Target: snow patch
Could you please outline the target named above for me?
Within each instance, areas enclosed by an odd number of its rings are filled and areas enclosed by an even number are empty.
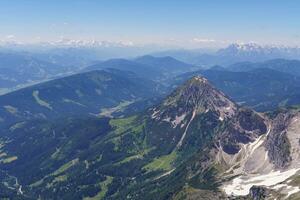
[[[224,109],[226,110],[231,110],[232,108],[233,107],[229,106]]]
[[[294,123],[298,121],[298,117],[297,119],[296,117],[292,123]]]
[[[266,151],[265,154],[265,161],[269,160],[268,159],[268,151]]]
[[[185,130],[180,140],[176,146],[176,148],[180,148],[185,137],[190,124],[193,120],[196,114],[196,111],[194,110],[191,118],[187,125]]]
[[[300,188],[297,186],[292,186],[285,184],[281,183],[283,184],[279,184],[275,186],[271,187],[271,189],[278,190],[287,194],[286,198],[287,198],[293,194],[300,192]],[[287,183],[289,182],[288,180]]]
[[[248,195],[251,187],[254,186],[264,186],[269,187],[271,186],[276,187],[276,185],[284,181],[290,177],[296,174],[299,169],[300,168],[296,169],[291,169],[283,172],[279,171],[271,171],[270,173],[259,175],[261,174],[255,174],[251,175],[241,176],[234,178],[231,183],[226,185],[222,188],[227,195],[240,196],[244,196]],[[297,192],[294,188],[290,191],[291,194]],[[280,188],[280,186],[277,186],[278,187]]]
[[[161,121],[170,122],[171,118],[169,117],[164,119]]]
[[[287,195],[287,199],[290,195],[300,192],[300,188],[299,187],[287,186],[288,191],[289,190]]]
[[[263,144],[264,140],[262,139],[264,136],[265,135],[261,135],[255,142],[251,143],[250,143],[249,147],[250,151],[250,154],[248,155],[252,155],[257,148]]]

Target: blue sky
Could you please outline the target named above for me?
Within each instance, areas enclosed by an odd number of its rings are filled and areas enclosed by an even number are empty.
[[[150,44],[173,45],[190,47],[213,46],[222,45],[233,42],[245,42],[270,43],[292,45],[300,45],[300,1],[285,0],[225,0],[181,0],[105,0],[0,0],[0,40],[15,40],[24,42],[53,41],[62,38],[78,39],[82,40],[127,41],[136,44]]]

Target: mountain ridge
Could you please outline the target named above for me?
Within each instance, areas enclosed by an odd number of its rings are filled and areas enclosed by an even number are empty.
[[[295,196],[300,191],[289,180],[296,181],[292,177],[297,176],[300,161],[293,152],[298,148],[295,132],[299,124],[299,111],[295,110],[287,122],[281,119],[280,115],[288,116],[292,111],[281,112],[272,114],[262,114],[236,104],[224,94],[218,90],[205,78],[197,76],[190,79],[176,89],[160,103],[136,115],[119,119],[103,117],[77,118],[68,117],[67,119],[32,121],[13,127],[8,134],[1,134],[1,157],[0,167],[5,170],[11,176],[17,177],[18,185],[9,185],[17,191],[21,189],[24,195],[34,198],[39,196],[47,198],[65,198],[80,199],[84,197],[95,197],[103,191],[104,199],[122,199],[126,197],[133,199],[175,199],[187,195],[196,199],[202,197],[209,199],[223,199],[251,195],[255,190],[254,186],[260,188],[265,186],[265,191],[271,191],[270,195],[274,197],[291,195]],[[279,143],[278,134],[285,136],[287,142]],[[287,166],[281,164],[286,157],[291,157]],[[282,145],[287,147],[288,151],[277,151]],[[274,187],[270,183],[274,175],[278,175],[278,179],[274,180]],[[275,126],[276,121],[283,121],[278,130]]]
[[[203,49],[195,50],[184,49],[180,50],[171,50],[163,52],[154,53],[151,55],[160,56],[171,56],[179,60],[196,65],[202,66],[208,68],[215,65],[229,66],[235,63],[242,62],[262,62],[267,60],[276,59],[298,59],[300,54],[300,47],[293,47],[278,45],[262,45],[255,43],[246,43],[244,44],[234,43],[222,48],[211,50],[207,50]]]
[[[93,71],[57,79],[42,83],[0,96],[0,106],[1,119],[0,127],[4,124],[12,126],[16,123],[22,122],[23,120],[43,118],[44,119],[52,119],[57,117],[83,115],[97,115],[102,114],[107,116],[114,115],[123,115],[128,106],[133,112],[137,108],[142,109],[144,105],[143,101],[154,97],[157,93],[155,83],[140,78],[133,73],[116,70],[103,70],[101,71]],[[134,104],[139,102],[143,103],[135,108]]]
[[[244,72],[233,72],[225,69],[219,70],[212,69],[195,71],[186,73],[179,76],[175,79],[173,84],[176,85],[180,84],[191,77],[197,75],[202,75],[208,79],[218,88],[240,104],[262,112],[276,109],[277,107],[281,107],[299,104],[300,96],[298,93],[300,81],[299,77],[290,74],[267,68],[258,68]]]

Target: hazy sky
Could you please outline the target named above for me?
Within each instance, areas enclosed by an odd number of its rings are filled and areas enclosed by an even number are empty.
[[[202,0],[105,0],[0,0],[0,40],[28,42],[53,41],[63,38],[67,38],[79,40],[120,41],[136,44],[152,44],[171,45],[189,47],[218,46],[234,42],[245,42],[270,43],[292,45],[300,45],[300,1],[292,0]]]

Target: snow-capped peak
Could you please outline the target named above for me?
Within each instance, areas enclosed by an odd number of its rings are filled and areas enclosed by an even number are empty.
[[[221,49],[217,52],[217,54],[225,56],[244,55],[248,55],[246,56],[252,55],[256,55],[261,56],[265,55],[272,56],[283,56],[283,57],[292,55],[292,56],[296,55],[300,55],[300,48],[298,47],[290,47],[282,45],[262,45],[255,43],[234,43],[225,48]]]

